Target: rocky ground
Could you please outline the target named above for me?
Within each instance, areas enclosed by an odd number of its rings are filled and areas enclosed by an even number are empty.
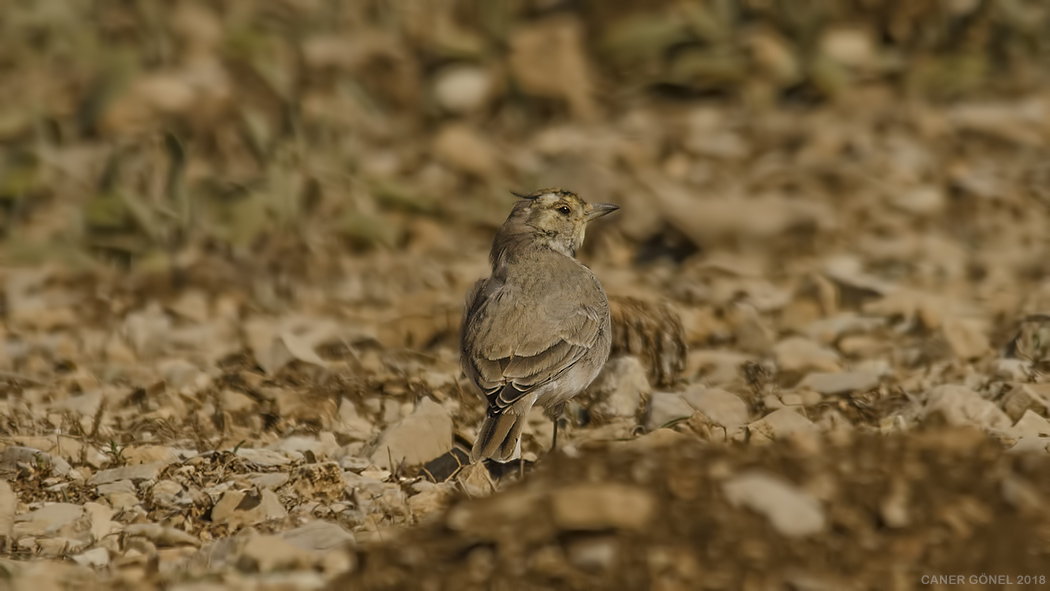
[[[5,21],[0,108],[2,245],[0,352],[0,589],[56,589],[789,589],[793,590],[1042,587],[1050,575],[1050,327],[1050,107],[1050,86],[1022,57],[1046,11],[1021,2],[1030,15],[952,7],[966,40],[902,62],[908,19],[869,25],[827,14],[817,49],[755,22],[780,22],[757,7],[740,35],[681,51],[676,26],[702,37],[717,13],[661,11],[618,19],[586,3],[580,12],[526,2],[509,29],[482,34],[500,15],[463,19],[438,7],[328,15],[322,3],[296,2],[221,10],[184,1],[153,18],[151,3],[99,3],[82,21],[48,12],[44,1]],[[523,465],[467,465],[465,456],[485,408],[458,369],[457,336],[464,293],[487,269],[487,246],[518,192],[556,185],[622,208],[595,225],[581,254],[612,296],[615,354],[593,386],[569,405],[556,452],[549,449],[553,425],[538,411],[525,429]],[[645,43],[676,38],[666,63]],[[138,47],[141,63],[128,65],[125,48]]]

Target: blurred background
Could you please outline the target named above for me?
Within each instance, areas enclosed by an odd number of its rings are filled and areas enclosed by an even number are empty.
[[[330,273],[324,255],[406,250],[476,252],[509,210],[509,191],[558,186],[625,207],[589,247],[619,266],[684,260],[702,249],[756,249],[784,254],[778,247],[851,251],[910,232],[926,236],[935,249],[980,247],[998,221],[1029,225],[1048,201],[1046,70],[1050,52],[1050,7],[1037,0],[886,0],[504,1],[116,1],[80,2],[9,1],[0,20],[0,202],[4,260],[14,264],[59,261],[84,268],[156,269],[187,266],[205,253],[295,274]],[[922,246],[900,263],[921,266]],[[1042,240],[1026,249],[1040,261]]]
[[[286,552],[276,533],[314,518],[334,521],[389,586],[408,572],[514,583],[526,563],[536,589],[561,576],[580,588],[615,588],[634,576],[638,589],[769,588],[785,572],[796,589],[915,588],[920,574],[1045,572],[1048,470],[1033,458],[1047,455],[1050,316],[1030,317],[1014,347],[1004,349],[1028,314],[1050,311],[1050,4],[1044,0],[92,0],[0,0],[0,477],[0,518],[0,541],[21,557],[96,553],[64,567],[127,578],[123,588],[180,581],[189,573],[300,568],[313,587],[358,563],[352,552],[333,562]],[[485,497],[501,487],[481,465],[460,466],[485,408],[459,374],[457,338],[464,293],[488,271],[488,246],[518,193],[557,186],[622,208],[591,227],[581,257],[611,294],[617,357],[568,411],[567,450],[546,460],[553,425],[541,415],[531,418],[523,439],[526,456],[541,463],[522,486],[466,506],[454,520],[422,522],[464,496]],[[618,535],[576,536],[579,522],[546,522],[498,498],[583,480],[621,483],[602,504],[572,493],[570,517],[593,506],[629,507],[597,516]],[[104,533],[147,522],[179,531],[142,544]],[[233,531],[267,523],[254,549],[282,555],[242,558]],[[789,491],[755,511],[737,503],[743,489]],[[68,502],[68,527],[51,524],[43,502]],[[736,498],[728,476],[762,464],[764,477],[739,480]],[[403,553],[394,531],[421,542],[427,553]],[[107,511],[88,527],[79,520],[88,501]],[[850,578],[798,578],[800,564]],[[803,544],[790,526],[799,515],[811,517]],[[538,531],[523,545],[497,536]],[[786,506],[787,521],[759,514]],[[651,528],[634,517],[653,506]],[[505,521],[492,545],[477,543]],[[662,444],[695,439],[664,454]]]

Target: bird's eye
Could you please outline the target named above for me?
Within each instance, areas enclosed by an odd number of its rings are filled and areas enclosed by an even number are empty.
[[[556,209],[562,215],[568,216],[571,212],[570,208],[566,206],[562,206]]]

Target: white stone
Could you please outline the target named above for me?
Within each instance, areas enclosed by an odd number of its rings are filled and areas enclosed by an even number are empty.
[[[1012,426],[1009,418],[1000,408],[990,401],[983,398],[976,392],[963,386],[945,384],[933,388],[926,395],[923,409],[926,417],[938,412],[943,415],[948,424],[955,426],[974,426],[989,430],[1005,431]]]
[[[877,372],[863,371],[837,373],[815,372],[808,374],[799,384],[800,388],[808,388],[825,395],[836,395],[854,392],[864,392],[872,390],[879,385],[880,376]]]
[[[826,522],[824,510],[820,502],[809,494],[779,476],[762,471],[755,470],[742,473],[731,478],[723,483],[723,491],[728,501],[735,506],[744,506],[767,517],[776,530],[787,537],[800,537],[815,534],[823,530]]]
[[[412,414],[400,420],[384,430],[369,456],[373,465],[390,470],[397,468],[403,462],[411,467],[423,464],[448,452],[452,446],[452,418],[440,404],[429,398],[423,398],[419,405]]]
[[[594,393],[597,401],[594,407],[595,413],[608,417],[635,417],[639,410],[643,396],[647,396],[651,390],[645,367],[638,358],[630,355],[624,355],[608,361],[588,390]]]

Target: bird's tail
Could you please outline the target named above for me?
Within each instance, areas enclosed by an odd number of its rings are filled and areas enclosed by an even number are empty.
[[[485,458],[490,458],[499,462],[506,462],[520,458],[520,439],[526,419],[525,415],[509,411],[498,414],[486,415],[472,449],[471,456],[472,463]]]

